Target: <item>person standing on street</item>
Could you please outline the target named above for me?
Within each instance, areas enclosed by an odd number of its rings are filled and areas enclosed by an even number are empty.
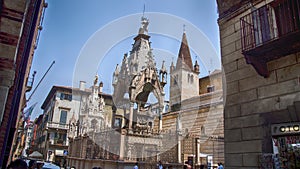
[[[158,169],[163,169],[163,166],[161,160],[160,162],[159,160]]]

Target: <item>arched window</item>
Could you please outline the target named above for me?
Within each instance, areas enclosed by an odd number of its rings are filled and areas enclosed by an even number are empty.
[[[190,79],[191,84],[193,84],[194,80],[194,76],[192,75],[191,74]]]
[[[201,126],[201,135],[205,135],[205,127],[203,126]]]
[[[178,75],[175,75],[174,79],[174,83],[172,84],[177,85],[178,79]]]

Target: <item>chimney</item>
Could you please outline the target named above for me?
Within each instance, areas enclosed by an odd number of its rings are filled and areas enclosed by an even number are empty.
[[[85,83],[87,82],[83,81],[80,81],[79,88],[81,91],[85,91]]]

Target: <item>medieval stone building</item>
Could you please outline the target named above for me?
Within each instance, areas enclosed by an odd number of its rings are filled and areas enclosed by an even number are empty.
[[[199,79],[200,68],[196,60],[193,65],[188,43],[187,32],[183,33],[182,40],[176,64],[172,63],[170,67],[170,76],[164,63],[158,70],[153,56],[148,29],[149,19],[142,17],[141,24],[138,34],[134,39],[134,43],[130,52],[125,54],[121,64],[117,65],[113,73],[113,83],[114,91],[109,100],[101,101],[102,94],[94,92],[93,87],[90,98],[80,107],[93,113],[88,115],[82,112],[78,117],[71,120],[69,135],[70,141],[68,161],[68,165],[78,168],[90,168],[94,166],[117,168],[131,167],[137,161],[142,168],[155,167],[160,160],[165,166],[182,167],[185,162],[196,167],[203,165],[215,165],[220,161],[224,161],[223,148],[223,108],[222,85],[222,72],[218,69],[208,76]],[[168,76],[170,80],[170,102],[165,102],[165,87]],[[88,121],[99,116],[100,120],[95,120],[94,125]],[[154,96],[156,101],[151,103],[150,95]],[[107,108],[107,101],[114,103]],[[171,108],[166,111],[166,105]]]
[[[226,168],[300,168],[299,153],[299,139],[300,132],[299,128],[300,116],[300,81],[299,77],[300,71],[299,36],[300,24],[300,4],[299,0],[218,0],[219,20],[222,59],[226,80],[226,85],[224,98],[226,98],[224,113],[225,121],[225,162]]]

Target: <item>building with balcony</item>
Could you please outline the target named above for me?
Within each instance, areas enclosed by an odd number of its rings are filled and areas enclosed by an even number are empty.
[[[44,111],[40,118],[36,121],[37,125],[34,150],[42,153],[45,160],[51,161],[63,166],[66,164],[66,156],[68,155],[69,139],[73,140],[75,136],[87,134],[92,135],[92,133],[97,132],[102,129],[106,128],[112,124],[105,121],[111,121],[112,107],[112,100],[111,96],[103,93],[102,92],[103,83],[101,81],[98,86],[98,76],[96,76],[93,86],[90,88],[85,88],[85,82],[81,80],[79,88],[75,88],[63,86],[53,86],[46,98],[41,107]]]
[[[224,110],[225,164],[225,168],[300,168],[299,143],[300,133],[299,129],[300,117],[300,80],[299,76],[300,72],[300,41],[299,34],[300,4],[299,0],[241,0],[237,1],[229,0],[218,0],[219,24],[221,43],[222,64],[224,68],[226,83],[224,91],[224,99],[226,99]]]
[[[47,160],[55,162],[60,163],[63,158],[67,155],[68,147],[68,138],[69,122],[73,116],[78,119],[80,109],[81,99],[88,97],[89,93],[84,87],[84,82],[80,82],[82,83],[81,89],[61,86],[53,86],[46,98],[41,107],[44,110],[41,124],[38,126],[37,139],[39,140],[36,140],[38,149],[44,156],[45,160]]]

